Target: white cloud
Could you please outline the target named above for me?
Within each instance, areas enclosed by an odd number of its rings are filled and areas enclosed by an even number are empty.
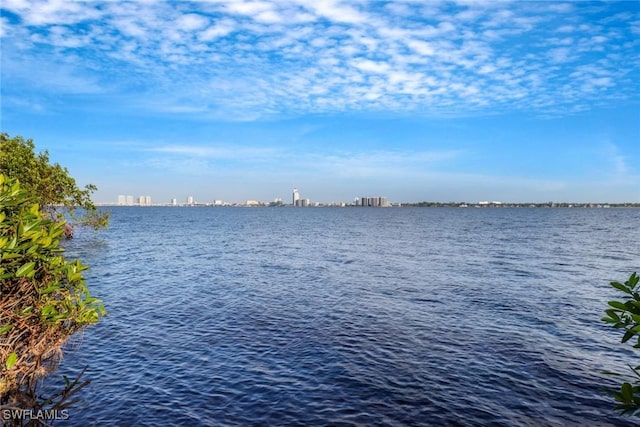
[[[578,4],[559,4],[550,9],[529,2],[465,3],[392,3],[332,1],[307,2],[300,0],[266,1],[226,1],[194,3],[188,8],[184,3],[35,1],[6,0],[3,7],[21,16],[25,23],[10,22],[12,32],[4,31],[3,44],[38,63],[64,64],[61,75],[80,81],[79,87],[105,87],[108,81],[111,89],[139,87],[154,100],[165,99],[166,111],[203,112],[207,118],[228,110],[240,118],[291,112],[321,112],[333,110],[386,110],[459,111],[462,115],[486,108],[532,109],[532,105],[570,111],[590,103],[631,97],[638,93],[629,76],[637,73],[639,42],[630,36],[639,23],[638,13],[615,14],[615,31],[606,31],[591,9]],[[73,84],[53,84],[50,90],[72,91]]]
[[[191,14],[186,14],[180,17],[177,22],[177,26],[182,29],[188,31],[198,30],[206,27],[209,21],[206,17],[198,14],[190,13]]]
[[[486,64],[482,66],[481,66],[478,72],[481,74],[490,74],[496,71],[497,69],[497,67],[492,64]]]
[[[63,24],[73,24],[100,17],[100,12],[79,2],[75,2],[63,0],[37,0],[33,1],[13,0],[4,0],[1,7],[20,15],[24,19],[27,24],[34,25]]]
[[[199,38],[204,41],[209,41],[213,40],[217,38],[226,36],[234,31],[235,26],[232,20],[227,19],[218,22],[214,25],[201,32],[199,35]]]
[[[550,60],[555,63],[562,63],[571,61],[574,57],[572,54],[572,49],[568,47],[562,47],[558,48],[550,49],[549,54]]]
[[[268,2],[260,1],[233,1],[228,3],[224,6],[229,12],[253,16],[264,12],[272,10],[272,4]]]
[[[0,18],[0,38],[5,36],[6,32],[7,32],[7,28],[10,28],[11,25],[8,19],[3,16],[1,17]]]
[[[326,18],[332,21],[341,23],[358,24],[366,22],[368,18],[365,14],[358,11],[349,4],[341,4],[341,2],[332,0],[319,0],[311,2],[306,2],[303,4],[320,17]]]
[[[406,43],[408,46],[420,55],[429,56],[434,55],[435,51],[433,47],[430,43],[424,41],[418,40],[408,40]]]
[[[386,73],[390,68],[389,64],[383,62],[379,62],[373,61],[366,59],[360,59],[360,58],[353,61],[353,65],[360,70],[375,73]]]

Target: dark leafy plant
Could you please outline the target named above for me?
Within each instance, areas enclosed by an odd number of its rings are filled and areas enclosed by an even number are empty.
[[[30,194],[32,201],[53,218],[61,219],[66,213],[78,224],[85,225],[96,229],[105,228],[108,224],[109,218],[108,213],[98,212],[96,207],[91,200],[91,194],[97,189],[95,185],[90,184],[81,189],[77,186],[75,179],[70,176],[68,170],[57,163],[51,164],[46,150],[36,154],[33,140],[18,136],[11,138],[7,133],[0,133],[0,173],[10,178],[17,179],[20,183],[22,188]],[[68,224],[65,233],[69,237],[72,229]],[[77,215],[78,208],[85,214]]]
[[[61,357],[61,347],[71,335],[89,325],[97,322],[105,313],[102,302],[90,295],[82,274],[88,267],[77,260],[68,262],[63,256],[60,239],[64,232],[65,222],[56,220],[44,213],[15,179],[9,179],[0,173],[0,408],[17,406],[27,410],[42,406],[36,395],[38,380],[55,369]],[[68,390],[62,397],[68,396],[72,390]],[[77,381],[74,387],[82,385]]]
[[[609,308],[605,311],[607,315],[601,319],[615,328],[624,330],[624,334],[621,340],[623,344],[633,339],[634,344],[633,348],[640,349],[640,277],[635,272],[623,283],[614,281],[610,283],[611,286],[625,294],[622,301],[608,301]],[[626,382],[622,383],[619,390],[610,390],[608,391],[619,404],[615,407],[624,414],[635,415],[640,414],[640,366],[629,366],[635,377],[632,382]]]

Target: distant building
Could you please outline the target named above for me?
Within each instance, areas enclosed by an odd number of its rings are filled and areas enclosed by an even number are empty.
[[[192,205],[194,204],[194,200],[193,196],[188,196],[187,199],[187,205]]]
[[[130,206],[134,205],[134,196],[130,195],[127,195],[126,198],[126,205]]]
[[[145,206],[145,197],[143,196],[139,196],[138,199],[138,205],[141,206]]]
[[[278,197],[274,199],[274,201],[269,203],[268,206],[281,206],[284,204],[282,198],[278,198]]]
[[[177,200],[176,198],[172,198],[171,201],[171,205],[173,206],[177,206]]]
[[[300,196],[297,188],[294,188],[293,191],[292,198],[292,202],[293,206],[298,206],[299,204]]]
[[[145,204],[146,206],[150,206],[152,205],[151,196],[147,196],[149,195],[145,196]]]
[[[214,200],[213,203],[214,206],[223,206],[224,204],[225,203],[221,200]]]
[[[387,207],[391,206],[389,202],[386,197],[361,197],[360,202],[360,206],[367,207]],[[355,204],[358,205],[357,202],[357,198]]]
[[[124,195],[118,195],[117,204],[121,206],[124,205],[126,205],[126,196]]]

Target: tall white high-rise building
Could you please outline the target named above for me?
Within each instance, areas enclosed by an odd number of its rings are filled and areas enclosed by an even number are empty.
[[[176,198],[172,198],[171,200],[171,204],[172,206],[176,206],[177,204],[177,200]]]
[[[149,195],[145,196],[145,205],[147,206],[151,206],[152,202],[151,201],[151,196],[147,196]]]
[[[292,202],[293,206],[297,206],[299,204],[300,196],[297,188],[295,188],[293,189]]]
[[[126,203],[126,196],[124,195],[118,195],[117,204],[120,205],[125,205]]]
[[[134,196],[130,195],[127,195],[126,198],[126,205],[128,205],[130,206],[134,204]]]
[[[188,196],[187,199],[187,203],[188,205],[192,205],[194,204],[194,200],[193,196]]]

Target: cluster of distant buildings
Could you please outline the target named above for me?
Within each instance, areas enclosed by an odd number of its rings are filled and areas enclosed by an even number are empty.
[[[356,197],[350,206],[373,207],[389,207],[391,205],[386,197]],[[308,199],[304,199],[300,197],[299,189],[294,188],[292,194],[292,206],[296,207],[319,206],[324,206],[324,204],[317,203],[313,203]],[[347,203],[333,203],[328,206],[347,206]]]
[[[151,196],[140,196],[136,199],[131,195],[118,195],[117,201],[117,205],[122,206],[151,206],[152,204],[151,200]]]
[[[301,197],[299,190],[294,187],[290,204],[285,203],[282,198],[277,198],[270,202],[264,202],[256,200],[247,200],[243,202],[228,203],[222,200],[215,200],[211,203],[201,203],[196,201],[193,196],[188,196],[184,203],[173,197],[168,203],[157,204],[156,206],[225,206],[248,207],[278,207],[282,206],[301,207],[396,207],[404,206],[413,207],[459,207],[463,208],[472,207],[482,208],[519,207],[573,207],[596,208],[623,207],[640,207],[640,204],[634,203],[607,204],[589,203],[564,203],[560,202],[532,203],[509,203],[497,201],[481,201],[473,203],[461,202],[429,202],[425,201],[414,203],[390,203],[386,197],[377,196],[355,197],[351,203],[343,202],[331,202],[327,203],[313,202],[309,199]],[[117,206],[152,206],[151,196],[140,196],[136,198],[131,195],[118,195]]]
[[[327,203],[313,202],[308,198],[302,198],[298,189],[294,188],[292,192],[292,198],[290,206],[297,207],[344,207],[349,206],[372,207],[380,207],[401,206],[398,204],[391,204],[386,197],[355,197],[352,203],[340,202],[333,202]],[[184,203],[180,202],[175,198],[170,199],[169,203],[158,204],[158,206],[263,206],[288,206],[284,202],[282,198],[277,198],[270,202],[263,202],[256,200],[248,200],[244,202],[236,203],[231,203],[220,200],[215,200],[211,203],[201,203],[196,201],[193,196],[188,196]],[[152,206],[152,201],[150,196],[140,196],[136,198],[131,195],[118,195],[116,205],[121,206]]]
[[[364,207],[387,207],[392,206],[386,197],[362,197],[354,199],[354,205]]]

